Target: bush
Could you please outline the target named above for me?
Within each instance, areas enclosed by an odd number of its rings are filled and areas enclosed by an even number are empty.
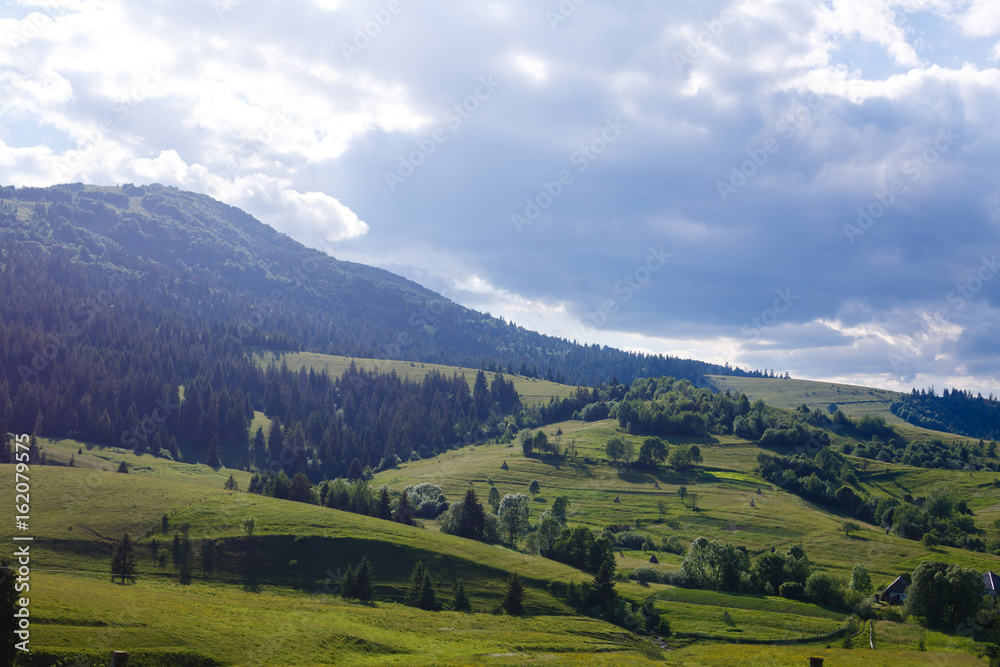
[[[809,576],[805,586],[805,595],[807,599],[818,604],[828,606],[839,607],[843,605],[843,592],[842,587],[836,578],[830,575],[822,572],[817,572]]]
[[[654,568],[646,566],[642,566],[634,569],[629,575],[629,579],[637,581],[644,581],[648,583],[664,583],[662,580],[662,573]]]
[[[634,531],[626,531],[614,535],[614,543],[616,547],[638,550],[643,549],[644,545],[649,542],[649,538],[643,534],[638,533]]]
[[[682,555],[686,553],[687,549],[678,536],[674,535],[667,538],[663,538],[662,543],[662,550],[666,552],[678,555]]]
[[[797,600],[803,599],[805,590],[803,586],[798,582],[789,581],[781,584],[778,591],[780,596],[788,599]]]

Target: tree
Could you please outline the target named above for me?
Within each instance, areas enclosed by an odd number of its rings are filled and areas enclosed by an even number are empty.
[[[232,491],[238,491],[239,487],[238,483],[231,473],[224,485],[224,489]]]
[[[524,588],[520,576],[516,573],[512,573],[508,579],[501,605],[502,609],[511,616],[520,616],[524,615],[523,600],[524,602]]]
[[[455,597],[452,606],[453,611],[460,612],[471,612],[471,605],[470,600],[464,588],[464,584],[460,581],[456,590]]]
[[[660,520],[662,520],[663,515],[667,507],[667,503],[666,499],[661,497],[657,500],[658,518]]]
[[[859,531],[862,528],[859,524],[853,521],[846,521],[841,525],[841,529],[846,536],[850,537],[851,533]]]
[[[523,429],[518,434],[518,440],[521,445],[523,454],[526,458],[532,456],[534,448],[534,439],[531,433],[528,429]]]
[[[128,474],[128,467],[126,461],[123,460],[120,464],[117,470],[118,473],[121,473]]]
[[[495,512],[498,508],[500,500],[499,490],[494,486],[490,488],[488,499],[489,504],[493,507]]]
[[[418,561],[415,565],[411,573],[411,584],[406,599],[406,604],[410,606],[417,606],[420,598],[421,590],[425,575],[425,567],[422,561]]]
[[[536,480],[532,480],[529,485],[529,493],[531,493],[532,497],[536,496],[540,489],[540,483]]]
[[[342,582],[342,590],[341,594],[344,599],[354,599],[363,602],[372,601],[374,594],[372,583],[372,577],[373,571],[370,563],[366,556],[363,556],[357,567],[353,569],[349,566]]]
[[[859,563],[853,567],[850,583],[850,589],[865,594],[871,592],[872,588],[871,577],[866,567]]]
[[[628,465],[634,460],[636,452],[634,444],[630,441],[625,440],[621,456],[626,465]]]
[[[509,536],[509,544],[513,547],[516,541],[516,537],[529,529],[529,521],[530,509],[527,494],[519,493],[517,494],[506,494],[501,501],[498,510],[498,517],[501,527]]]
[[[927,626],[934,627],[951,628],[956,626],[968,612],[969,608],[976,608],[982,596],[984,585],[980,574],[975,570],[933,561],[928,561],[920,564],[913,573],[911,586],[907,590],[906,608],[913,615],[923,618]]]
[[[300,472],[295,474],[292,480],[288,498],[293,501],[314,504],[315,500],[311,482],[308,477],[304,473]]]
[[[242,522],[241,526],[245,536],[249,539],[252,538],[257,526],[255,517],[246,517]]]
[[[638,462],[643,467],[651,469],[657,469],[668,456],[669,450],[666,444],[659,437],[651,437],[644,440],[640,448]]]
[[[395,521],[407,525],[413,525],[413,509],[409,500],[407,491],[404,489],[397,504],[394,514]]]
[[[122,584],[129,583],[135,583],[137,571],[134,556],[134,550],[133,543],[127,531],[123,536],[122,541],[115,548],[112,560],[111,569],[111,580],[120,579]]]
[[[539,552],[544,557],[551,558],[554,554],[555,545],[563,530],[563,525],[555,516],[552,508],[548,508],[541,514],[537,530],[537,541]]]
[[[413,600],[413,606],[426,611],[434,611],[438,610],[438,605],[433,588],[433,583],[428,570],[424,566],[422,562],[418,562],[411,576],[412,585],[409,598]]]
[[[840,586],[835,578],[828,574],[823,572],[817,572],[810,575],[805,586],[805,596],[811,601],[821,605],[839,607],[843,601],[843,595]]]
[[[457,535],[468,539],[483,540],[485,525],[485,512],[474,489],[468,488],[458,513]]]
[[[220,443],[218,435],[216,435],[211,438],[208,448],[207,455],[207,465],[217,470],[223,466],[220,454]]]
[[[598,570],[591,584],[590,590],[587,601],[587,606],[596,606],[603,610],[607,608],[614,601],[617,596],[614,580],[615,563],[613,558],[609,559],[605,559]]]
[[[754,565],[754,571],[757,579],[763,585],[770,586],[772,594],[779,592],[780,586],[786,581],[785,572],[787,559],[779,553],[768,552],[759,556]]]
[[[391,502],[387,485],[384,485],[380,488],[377,512],[377,517],[383,520],[392,521],[392,513]]]
[[[604,448],[606,454],[611,457],[613,462],[617,463],[618,459],[622,457],[625,451],[626,441],[621,437],[617,436],[608,440]]]
[[[570,503],[569,499],[565,496],[558,496],[553,503],[552,510],[553,517],[557,519],[565,527],[567,513]]]

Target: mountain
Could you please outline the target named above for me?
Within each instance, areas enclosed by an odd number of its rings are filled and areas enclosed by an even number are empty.
[[[462,307],[413,282],[383,270],[337,259],[302,245],[239,210],[202,195],[160,185],[111,187],[70,184],[43,188],[0,187],[0,243],[37,259],[44,257],[73,269],[57,278],[55,289],[65,287],[61,280],[79,271],[98,282],[118,279],[147,287],[156,284],[156,305],[172,316],[223,337],[229,345],[448,364],[455,366],[507,369],[571,384],[592,384],[614,380],[629,382],[637,377],[667,375],[698,381],[704,374],[746,374],[739,369],[666,356],[638,354],[595,345],[586,346],[530,331],[509,322]]]

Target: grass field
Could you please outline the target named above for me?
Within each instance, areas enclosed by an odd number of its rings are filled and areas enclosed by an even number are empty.
[[[677,535],[685,543],[700,536],[745,546],[753,555],[802,543],[814,569],[846,578],[855,563],[866,563],[877,588],[929,558],[980,569],[1000,570],[1000,557],[949,548],[928,549],[868,525],[849,538],[837,529],[845,517],[767,484],[753,474],[757,446],[729,436],[698,439],[705,462],[695,470],[649,472],[610,466],[601,448],[610,436],[619,435],[639,444],[642,438],[621,433],[613,420],[590,423],[569,421],[544,427],[550,438],[577,451],[576,460],[526,459],[515,445],[489,444],[467,447],[379,473],[373,483],[395,489],[427,481],[440,485],[448,499],[460,498],[470,486],[485,500],[491,486],[504,493],[525,492],[533,479],[542,487],[531,501],[532,521],[561,494],[570,499],[570,525],[631,524],[654,539],[654,551],[623,549],[618,556],[618,592],[635,601],[651,594],[679,637],[666,654],[647,641],[599,620],[576,616],[563,597],[568,583],[588,581],[592,575],[541,557],[441,534],[436,521],[412,528],[320,507],[223,490],[222,483],[231,473],[244,490],[250,477],[247,472],[174,462],[113,448],[90,448],[76,442],[41,440],[46,453],[58,466],[34,467],[31,474],[33,555],[33,648],[48,656],[107,655],[111,649],[131,650],[142,665],[381,664],[644,664],[658,660],[677,665],[802,665],[814,654],[835,665],[978,665],[977,644],[957,634],[924,632],[927,652],[915,651],[922,631],[914,624],[878,623],[877,650],[841,649],[839,639],[787,646],[736,643],[799,640],[843,628],[845,612],[776,597],[690,590],[631,581],[623,577],[656,554],[660,570],[679,570],[682,557],[658,549],[663,538]],[[1000,515],[1000,492],[991,474],[922,469],[880,463],[859,476],[859,485],[872,493],[925,495],[944,484],[966,497],[981,528]],[[419,559],[430,567],[439,600],[449,601],[458,582],[466,586],[475,613],[423,612],[401,605],[413,566]],[[378,604],[347,604],[330,592],[337,573],[365,555],[374,563]],[[140,579],[136,586],[113,585],[107,578],[110,545],[126,530],[136,537]],[[173,566],[153,556],[153,541],[165,555],[177,530],[186,530],[195,544],[195,565],[188,581],[180,581]],[[525,576],[527,619],[493,615],[509,571]],[[201,568],[200,544],[213,539],[221,555],[211,572]],[[241,522],[252,515],[260,528],[251,539],[242,534]],[[11,486],[2,485],[0,503],[13,503]],[[11,527],[1,526],[0,539],[10,545]],[[12,466],[0,466],[0,478],[12,477]],[[130,474],[114,473],[121,461],[128,463]],[[682,484],[689,490],[683,502],[676,492]],[[160,528],[164,513],[170,526],[165,534]],[[656,502],[667,499],[662,517]],[[691,636],[726,637],[724,642]]]
[[[471,387],[479,370],[427,363],[391,360],[354,358],[303,352],[276,353],[267,351],[259,351],[254,354],[254,358],[263,368],[273,362],[278,366],[286,362],[290,370],[297,371],[302,368],[312,368],[319,372],[325,370],[333,377],[343,375],[353,361],[358,368],[385,373],[394,372],[401,377],[420,382],[426,374],[436,371],[450,377],[456,373],[465,378]],[[524,404],[529,405],[548,402],[552,396],[561,399],[576,392],[576,387],[543,380],[516,375],[504,376],[512,381]],[[492,373],[487,373],[488,379],[492,379]]]

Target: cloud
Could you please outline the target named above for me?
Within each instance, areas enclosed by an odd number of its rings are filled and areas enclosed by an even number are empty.
[[[959,310],[948,296],[1000,243],[997,181],[1000,14],[989,0],[864,0],[679,3],[620,3],[592,0],[568,9],[521,1],[456,5],[318,0],[292,2],[79,0],[47,15],[25,1],[0,19],[0,37],[17,36],[0,54],[0,180],[11,183],[158,181],[203,192],[240,207],[301,241],[342,257],[384,266],[472,306],[551,333],[640,349],[791,371],[796,375],[891,384],[960,380],[999,388],[1000,361],[986,343],[1000,283],[988,282]],[[625,301],[624,282],[661,245],[672,258]],[[599,328],[589,318],[610,300],[619,306]],[[897,369],[888,358],[898,348],[913,352]],[[774,304],[779,291],[796,296],[779,314]],[[511,218],[528,213],[533,220],[519,229]],[[407,176],[390,188],[387,173]]]

